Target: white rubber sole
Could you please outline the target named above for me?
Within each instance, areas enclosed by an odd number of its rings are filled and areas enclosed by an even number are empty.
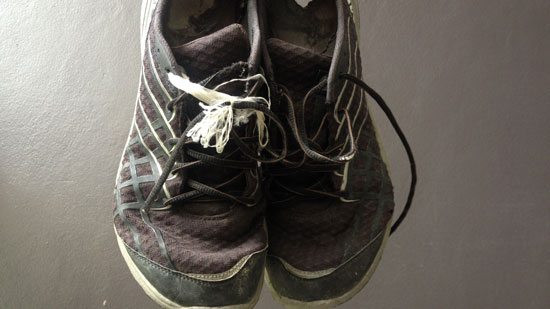
[[[126,250],[126,246],[115,230],[118,245],[124,259],[129,268],[132,275],[148,296],[161,307],[169,309],[246,309],[253,308],[258,301],[262,290],[263,280],[260,280],[257,289],[253,298],[249,303],[236,305],[212,307],[196,306],[188,307],[182,306],[174,302],[167,298],[158,291],[147,279],[140,271]]]
[[[391,221],[385,231],[381,246],[375,257],[373,262],[369,269],[359,283],[346,293],[338,297],[330,299],[307,302],[300,301],[279,295],[274,288],[269,278],[269,275],[266,271],[265,277],[265,281],[274,299],[280,304],[286,308],[332,308],[348,301],[361,291],[368,282],[374,273],[381,259],[391,228]]]

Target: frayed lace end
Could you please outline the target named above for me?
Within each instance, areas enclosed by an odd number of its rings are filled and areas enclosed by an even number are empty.
[[[213,90],[192,82],[187,78],[182,77],[169,73],[169,79],[172,84],[179,89],[185,91],[201,101],[199,104],[203,109],[204,117],[201,121],[188,130],[187,134],[194,142],[199,143],[205,148],[216,148],[217,153],[222,153],[230,138],[230,134],[233,127],[248,124],[251,116],[256,115],[256,128],[259,140],[259,151],[267,146],[269,139],[264,113],[251,109],[234,109],[233,105],[238,102],[253,102],[267,105],[270,109],[271,102],[262,97],[247,97],[243,98],[229,95],[216,90],[221,86],[233,82],[246,82],[251,80],[262,81],[267,84],[264,77],[258,74],[244,79],[234,79],[220,85]]]

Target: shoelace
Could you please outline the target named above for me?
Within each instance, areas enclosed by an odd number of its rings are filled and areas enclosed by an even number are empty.
[[[325,114],[314,137],[309,138],[306,132],[303,115],[296,115],[294,103],[283,87],[281,94],[288,103],[288,122],[300,149],[289,153],[289,156],[299,155],[300,150],[303,154],[301,160],[292,162],[286,159],[282,162],[286,167],[273,172],[272,175],[277,176],[291,175],[299,170],[319,173],[323,173],[325,177],[320,177],[313,185],[303,188],[291,187],[277,181],[277,185],[294,195],[305,197],[326,197],[337,198],[345,202],[355,202],[346,199],[341,195],[324,189],[322,183],[330,174],[339,170],[342,165],[352,160],[356,151],[355,140],[348,111],[344,107],[336,112],[344,114],[342,119],[346,122],[349,146],[345,154],[339,154],[342,147],[346,146],[346,143],[333,146],[329,149],[322,150],[317,141],[321,131],[327,120],[329,113]],[[408,214],[414,195],[417,180],[415,160],[408,142],[391,111],[381,96],[359,78],[349,74],[341,74],[340,78],[354,83],[372,97],[387,117],[404,147],[409,160],[411,173],[411,181],[407,200],[400,215],[392,225],[390,233],[394,233]],[[303,114],[305,105],[313,94],[321,91],[327,84],[326,78],[307,93],[303,100],[303,104],[298,112]]]
[[[217,91],[221,86],[234,82],[265,81],[261,75],[257,75],[244,79],[234,79],[219,85],[213,89],[209,89],[199,84],[193,83],[186,78],[170,74],[169,78],[173,86],[185,92],[169,103],[167,108],[172,108],[183,100],[186,95],[190,95],[201,101],[202,112],[189,122],[186,128],[178,139],[173,139],[168,142],[173,145],[170,156],[162,173],[150,193],[141,209],[142,214],[147,213],[158,196],[169,176],[184,170],[206,164],[225,168],[244,169],[255,169],[259,163],[273,163],[282,160],[286,154],[286,137],[282,151],[271,158],[265,158],[258,155],[261,149],[266,147],[269,139],[266,131],[265,116],[271,119],[284,137],[284,128],[276,115],[269,108],[271,103],[263,97],[250,96],[242,97],[233,96]],[[253,206],[258,202],[251,197],[238,197],[220,190],[232,182],[242,174],[238,175],[227,181],[216,186],[210,186],[191,179],[185,179],[187,185],[194,190],[180,194],[163,202],[165,206],[181,201],[196,198],[200,196],[207,195],[224,200],[229,200],[247,206]],[[213,156],[189,149],[185,153],[196,161],[176,163],[179,155],[186,146],[193,143],[199,143],[205,147],[215,147],[218,153],[222,153],[231,136],[237,147],[236,151],[240,151],[250,160],[246,161],[240,161],[228,159],[232,153],[222,157]],[[247,123],[252,114],[256,116],[256,125],[260,149],[253,149],[248,146],[244,140],[251,139],[238,136],[232,128]],[[257,82],[249,93],[253,93],[258,84]],[[216,142],[210,145],[212,139]]]

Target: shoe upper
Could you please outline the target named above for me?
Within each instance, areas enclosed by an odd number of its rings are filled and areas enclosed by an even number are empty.
[[[266,71],[279,95],[276,106],[278,115],[287,120],[287,130],[295,136],[289,140],[289,155],[286,160],[276,165],[269,166],[267,174],[270,178],[268,211],[267,215],[270,239],[269,256],[277,258],[296,271],[316,272],[339,267],[361,252],[371,244],[383,237],[393,213],[393,190],[386,166],[382,157],[374,126],[367,107],[366,96],[357,85],[340,78],[340,74],[345,73],[361,78],[361,59],[353,15],[346,0],[315,0],[303,9],[292,0],[285,1],[266,1],[266,18],[270,31],[264,47],[268,52],[266,62],[272,64]]]
[[[215,1],[216,10],[203,10],[195,2],[162,0],[157,3],[153,1],[151,13],[144,11],[144,16],[150,16],[150,25],[143,27],[146,34],[143,41],[142,71],[135,113],[128,141],[124,150],[115,189],[114,222],[117,233],[127,246],[149,261],[180,273],[191,274],[220,274],[233,275],[235,265],[242,265],[244,260],[267,247],[267,237],[264,222],[265,203],[262,195],[260,182],[262,175],[258,162],[242,151],[259,148],[254,116],[231,128],[231,136],[222,149],[204,148],[199,141],[186,135],[205,114],[205,105],[192,95],[174,86],[172,78],[184,76],[192,83],[235,97],[245,97],[249,94],[250,82],[228,82],[249,77],[258,71],[257,60],[259,51],[253,44],[259,39],[257,26],[252,24],[247,31],[238,21],[248,22],[246,14],[240,17],[242,10],[241,1]],[[206,23],[220,10],[233,17],[227,20],[215,19],[215,24]],[[178,12],[198,10],[193,16],[178,16]],[[228,13],[227,7],[229,2],[233,3],[234,16]],[[168,168],[172,170],[165,181],[161,178]]]

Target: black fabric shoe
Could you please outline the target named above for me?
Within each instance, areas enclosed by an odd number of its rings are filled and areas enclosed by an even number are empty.
[[[404,217],[412,199],[416,179],[413,157],[407,142],[385,103],[373,90],[361,81],[361,61],[353,11],[356,7],[346,0],[313,0],[304,9],[293,0],[266,0],[260,2],[266,40],[263,45],[267,76],[274,93],[273,110],[282,118],[286,118],[286,130],[294,136],[289,141],[289,154],[282,162],[267,166],[265,173],[269,180],[269,192],[267,217],[270,243],[267,260],[268,284],[276,300],[286,307],[333,307],[350,299],[364,287],[376,268],[391,230],[391,220],[394,207],[392,186],[366,101],[368,95],[374,98],[388,116],[403,142],[411,161],[413,181],[405,210],[394,226],[393,231]]]
[[[266,121],[278,123],[263,92],[267,91],[263,77],[259,75],[260,39],[256,1],[224,0],[201,1],[181,0],[144,1],[142,11],[142,71],[135,114],[116,180],[114,218],[114,225],[121,252],[135,279],[155,302],[166,308],[250,308],[257,302],[261,289],[267,245],[267,239],[264,215],[265,207],[261,184],[262,174],[259,162],[277,162],[284,156],[284,152],[274,156],[260,157],[268,138],[263,125]]]

